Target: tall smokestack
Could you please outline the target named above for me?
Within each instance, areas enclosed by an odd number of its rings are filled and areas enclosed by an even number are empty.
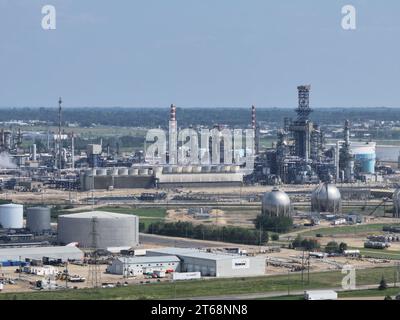
[[[173,104],[171,104],[170,109],[169,133],[169,149],[168,147],[169,155],[169,160],[168,162],[170,165],[177,164],[178,159],[177,158],[177,131],[176,110],[176,106]]]
[[[36,162],[37,160],[37,151],[36,144],[33,144],[32,147],[32,161]]]
[[[62,170],[62,153],[61,134],[61,125],[62,121],[61,117],[62,109],[62,99],[60,96],[58,103],[59,103],[58,116],[59,123],[58,124],[58,154],[59,158],[58,169]],[[60,173],[61,175],[61,170]]]
[[[254,130],[254,135],[255,141],[254,145],[255,149],[255,153],[256,155],[259,154],[259,127],[257,126],[256,115],[256,108],[253,104],[251,108],[252,121],[251,125],[253,130]]]
[[[71,137],[71,168],[74,169],[75,169],[74,164],[75,166],[74,151],[75,153],[74,146],[74,132],[72,132]]]
[[[251,109],[252,111],[252,129],[254,129],[255,131],[256,127],[256,108],[253,104]]]
[[[170,112],[170,121],[176,121],[176,106],[172,104],[171,103]]]

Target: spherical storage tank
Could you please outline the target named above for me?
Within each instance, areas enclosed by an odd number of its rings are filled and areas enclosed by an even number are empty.
[[[46,231],[51,230],[50,217],[50,208],[46,207],[31,207],[27,209],[26,224],[26,228],[35,233],[42,233]]]
[[[339,191],[335,185],[326,183],[322,183],[312,192],[311,199],[311,210],[315,212],[328,212],[337,214],[341,212],[341,195]]]
[[[19,229],[23,228],[23,206],[18,204],[3,204],[5,205],[0,205],[0,224],[2,228],[13,229]]]
[[[78,242],[80,247],[88,248],[93,247],[93,241],[95,237],[97,248],[105,249],[109,247],[116,247],[137,246],[139,243],[139,217],[132,215],[98,211],[86,212],[59,216],[58,221],[58,241],[63,244]]]
[[[291,216],[291,202],[289,196],[285,192],[281,191],[275,188],[270,192],[266,192],[262,199],[262,214],[269,216]]]

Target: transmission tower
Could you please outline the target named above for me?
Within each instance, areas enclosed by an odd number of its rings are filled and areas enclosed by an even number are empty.
[[[101,276],[100,267],[98,263],[97,254],[98,245],[97,242],[98,234],[97,229],[97,225],[98,221],[96,217],[91,218],[91,225],[92,227],[90,235],[91,235],[91,252],[89,256],[89,269],[88,282],[89,286],[94,287],[92,288],[97,288],[100,286],[101,282]]]

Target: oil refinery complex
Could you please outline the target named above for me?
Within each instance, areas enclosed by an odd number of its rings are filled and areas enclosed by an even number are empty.
[[[347,264],[365,270],[378,267],[385,267],[400,271],[400,192],[398,167],[378,159],[376,142],[354,139],[351,121],[345,121],[333,130],[311,121],[310,85],[298,86],[298,105],[293,118],[285,117],[270,145],[265,144],[266,135],[265,121],[258,121],[255,105],[249,111],[249,124],[244,128],[253,131],[254,149],[223,140],[222,133],[228,127],[220,123],[210,126],[193,124],[192,128],[212,130],[222,134],[208,137],[198,153],[212,160],[216,144],[225,161],[180,164],[171,162],[174,156],[171,150],[166,151],[166,163],[146,154],[146,146],[140,151],[124,152],[112,150],[99,138],[99,144],[88,143],[77,153],[75,143],[81,128],[66,129],[62,120],[62,99],[58,105],[58,125],[55,131],[42,132],[40,150],[37,142],[27,145],[28,132],[18,128],[2,128],[0,135],[0,177],[1,181],[0,228],[0,292],[10,292],[95,287],[104,287],[214,278],[257,277],[293,274],[313,273],[340,270]],[[172,104],[166,121],[168,148],[176,137],[179,127],[179,111]],[[240,159],[247,157],[254,163],[254,169],[250,171]],[[227,150],[233,143],[232,161],[226,161]],[[187,151],[182,143],[177,143],[177,155]]]

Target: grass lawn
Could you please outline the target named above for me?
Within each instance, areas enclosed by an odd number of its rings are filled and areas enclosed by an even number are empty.
[[[389,225],[394,225],[392,224],[380,224],[368,224],[349,226],[342,226],[322,228],[317,230],[307,231],[300,235],[307,236],[314,236],[317,234],[321,234],[325,236],[338,235],[348,234],[367,233],[383,232],[383,227]],[[395,224],[395,226],[400,226],[400,224]]]
[[[379,249],[365,248],[352,248],[355,249],[359,249],[361,254],[369,257],[383,259],[387,259],[400,260],[400,252],[396,251],[383,250]]]
[[[165,218],[166,214],[166,209],[162,208],[134,208],[118,207],[114,207],[110,206],[112,207],[102,207],[98,209],[101,211],[106,211],[125,214],[133,214],[138,216],[142,218],[157,218],[161,219]]]
[[[290,290],[302,290],[335,287],[340,287],[343,276],[340,271],[312,273],[310,273],[310,284],[301,285],[301,274],[291,274],[288,279],[287,275],[270,276],[247,278],[217,279],[177,282],[173,283],[169,282],[151,284],[137,285],[125,287],[102,289],[87,289],[64,291],[41,292],[25,293],[7,293],[0,294],[0,299],[80,299],[87,300],[110,299],[169,299],[174,298],[218,296],[228,295],[258,293],[280,291],[285,292],[290,284]],[[388,283],[394,281],[394,268],[380,268],[357,270],[357,285],[372,284],[376,284],[377,286],[383,274]]]
[[[385,296],[390,296],[394,297],[400,293],[400,288],[389,288],[385,290],[374,289],[364,290],[345,291],[343,292],[338,292],[338,298],[353,298],[374,297],[382,297],[383,300]],[[289,295],[291,296],[284,295],[286,296],[281,296],[256,299],[259,300],[304,300],[304,295]]]

